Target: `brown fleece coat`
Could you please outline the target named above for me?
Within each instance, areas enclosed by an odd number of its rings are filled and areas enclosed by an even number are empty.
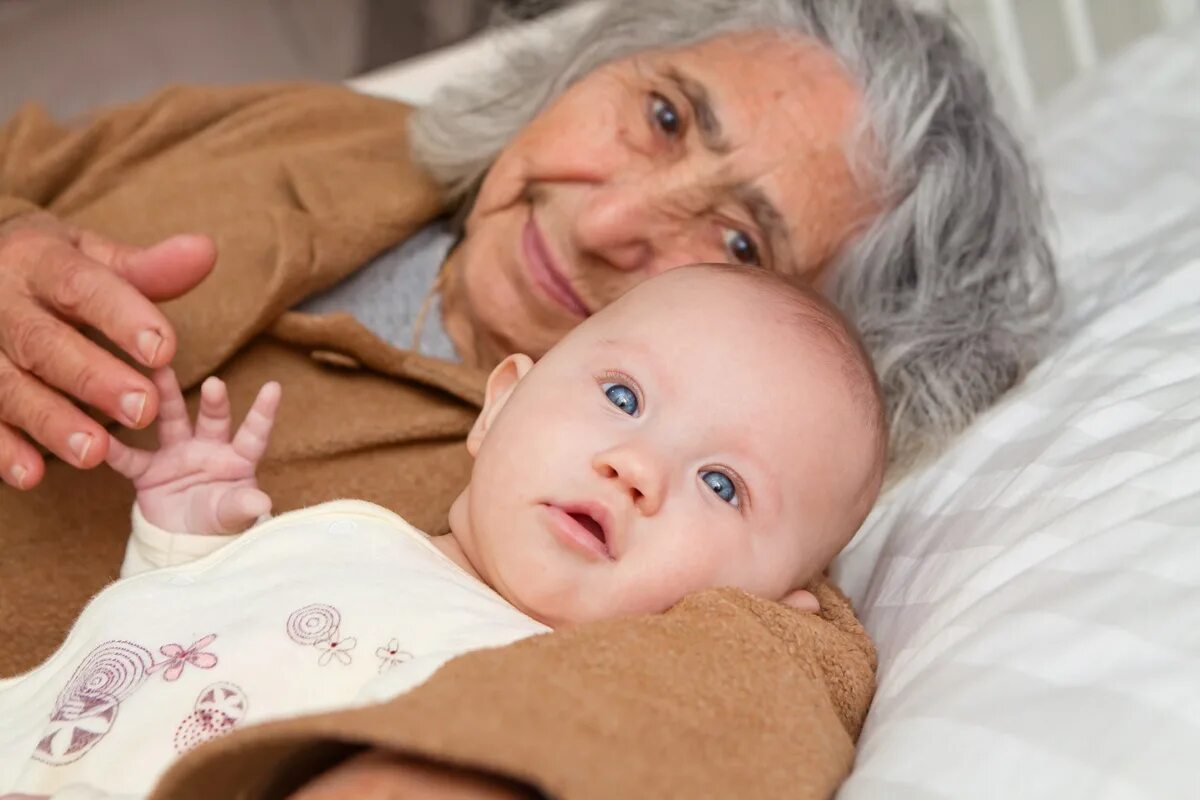
[[[178,232],[213,235],[220,253],[215,273],[185,297],[163,305],[180,338],[175,367],[194,410],[197,384],[210,373],[227,380],[237,414],[244,410],[263,381],[279,380],[285,397],[259,481],[281,511],[340,497],[364,498],[391,508],[425,531],[444,532],[448,507],[469,476],[470,462],[463,443],[481,401],[483,373],[389,347],[348,315],[311,316],[288,311],[298,301],[335,283],[442,212],[438,191],[410,158],[406,130],[409,107],[330,86],[272,85],[237,88],[180,88],[63,128],[32,107],[0,129],[0,222],[41,207],[75,224],[138,245]],[[460,657],[415,690],[386,704],[245,728],[185,756],[162,780],[155,798],[271,797],[366,743],[520,778],[560,798],[667,797],[826,797],[847,773],[873,687],[874,651],[843,596],[823,585],[821,615],[803,614],[729,590],[701,593],[663,615],[587,625]],[[51,654],[88,598],[117,574],[128,530],[131,486],[104,467],[83,473],[51,460],[43,486],[24,495],[0,486],[0,676],[28,669]],[[146,430],[124,438],[147,443]]]

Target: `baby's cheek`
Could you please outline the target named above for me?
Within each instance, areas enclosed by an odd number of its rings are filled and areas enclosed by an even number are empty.
[[[631,587],[630,600],[639,607],[629,613],[657,613],[667,610],[692,593],[729,584],[722,566],[722,552],[700,541],[660,555],[648,568],[640,570]]]

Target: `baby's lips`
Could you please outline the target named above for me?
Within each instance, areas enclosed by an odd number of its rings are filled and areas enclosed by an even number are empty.
[[[618,557],[616,546],[618,537],[614,517],[610,510],[604,504],[594,501],[575,501],[559,505],[569,515],[582,517],[581,524],[601,541],[608,553],[610,558],[614,560]],[[588,518],[599,528],[599,535],[584,522]]]

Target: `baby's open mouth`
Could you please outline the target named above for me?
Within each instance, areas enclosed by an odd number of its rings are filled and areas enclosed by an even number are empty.
[[[592,535],[602,543],[607,545],[607,541],[604,529],[600,523],[589,514],[578,512],[572,512],[568,515],[577,522]]]
[[[546,502],[542,506],[550,513],[548,518],[551,529],[562,542],[591,557],[609,561],[615,560],[616,554],[611,550],[610,527],[613,523],[606,508],[597,503],[587,502],[570,502],[566,503]]]

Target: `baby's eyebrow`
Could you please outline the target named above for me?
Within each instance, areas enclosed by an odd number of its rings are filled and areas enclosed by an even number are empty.
[[[636,357],[635,365],[637,369],[632,370],[633,377],[638,378],[638,374],[646,370],[653,373],[652,381],[660,392],[665,392],[667,397],[676,387],[676,383],[669,370],[664,369],[664,362],[651,345],[639,339],[610,337],[601,337],[596,340],[599,347],[607,349],[632,351],[632,355]],[[645,386],[647,382],[647,376],[643,375],[638,379]]]
[[[657,357],[652,348],[642,341],[637,339],[610,337],[603,337],[598,340],[598,344],[604,347],[615,349],[628,349],[653,359]]]

